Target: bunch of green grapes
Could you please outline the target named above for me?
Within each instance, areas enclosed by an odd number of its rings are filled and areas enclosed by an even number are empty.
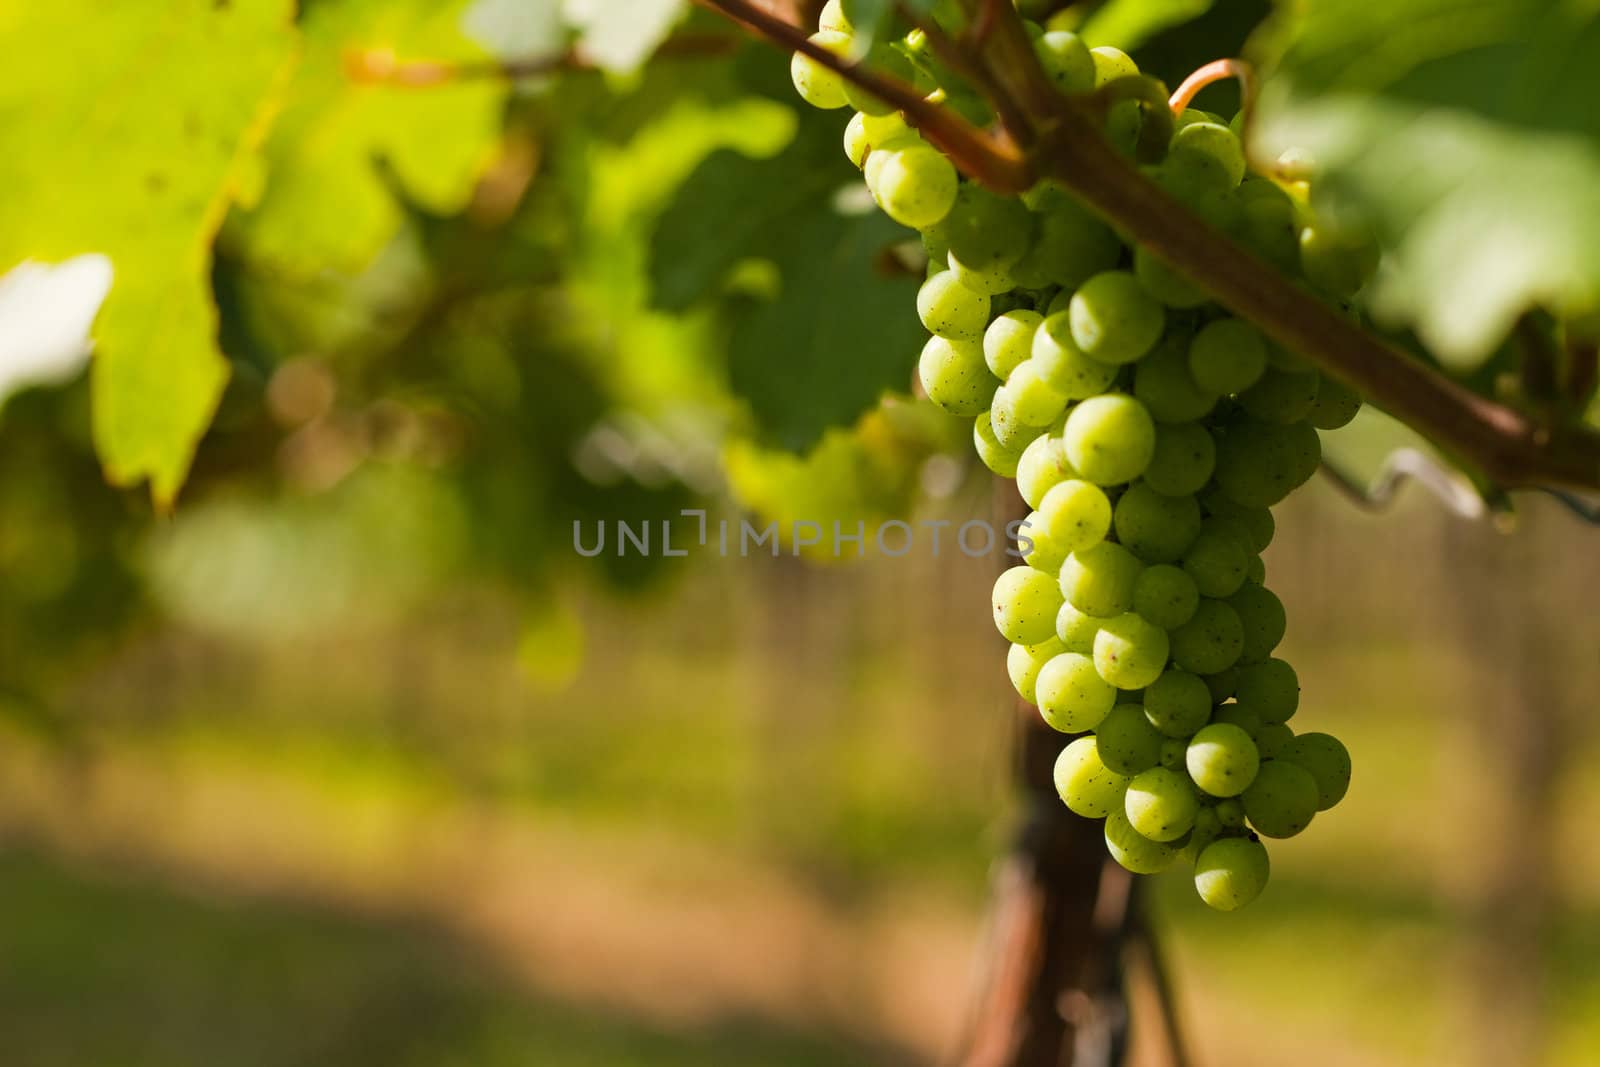
[[[1001,197],[963,178],[892,108],[799,54],[791,67],[798,91],[812,105],[856,108],[844,145],[882,210],[920,233],[930,262],[916,308],[930,335],[919,361],[920,383],[935,405],[974,420],[974,448],[989,469],[1014,481],[1031,510],[1018,542],[1025,563],[1002,573],[993,592],[994,623],[1012,645],[1007,664],[1014,687],[1056,731],[1073,736],[1056,763],[1055,780],[1064,803],[1078,815],[1105,820],[1106,847],[1120,864],[1140,874],[1192,863],[1197,892],[1212,907],[1230,911],[1253,901],[1267,882],[1270,860],[1261,839],[1293,837],[1346,793],[1351,767],[1345,746],[1327,733],[1297,733],[1289,724],[1300,702],[1296,672],[1274,653],[1286,630],[1285,608],[1265,584],[1264,552],[1276,528],[1270,509],[1312,476],[1320,461],[1319,431],[1348,424],[1361,405],[1358,397],[1211,302],[1199,287],[1088,213],[1059,187],[1046,182],[1018,198]],[[1371,272],[1371,254],[1330,239],[1309,216],[1302,190],[1249,174],[1236,123],[1192,108],[1178,113],[1164,161],[1144,168],[1151,180],[1263,257],[1339,300],[1351,296]],[[1030,25],[1042,64],[1065,92],[1084,92],[1138,70],[1124,53]],[[870,50],[872,59],[953,106],[973,106],[957,86],[944,87],[915,36]],[[1131,100],[1109,109],[1106,134],[1130,154],[1145,120]],[[835,1],[824,9],[815,42],[844,53],[852,50],[851,27]]]

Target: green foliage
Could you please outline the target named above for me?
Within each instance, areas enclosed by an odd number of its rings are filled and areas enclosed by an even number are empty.
[[[1384,4],[1337,0],[1299,8],[1286,52],[1264,96],[1261,144],[1270,156],[1293,145],[1311,151],[1318,167],[1317,189],[1331,217],[1356,227],[1373,226],[1390,255],[1370,297],[1374,312],[1386,323],[1411,327],[1443,362],[1456,369],[1472,369],[1492,354],[1518,315],[1535,306],[1575,317],[1600,307],[1600,116],[1600,24],[1579,5],[1532,5],[1516,0],[1469,4],[1453,0],[1413,0]]]
[[[906,390],[921,345],[916,316],[885,311],[909,305],[916,288],[910,274],[885,272],[885,250],[907,233],[871,209],[870,202],[839,195],[846,171],[834,120],[807,116],[789,148],[772,158],[754,159],[726,150],[708,157],[689,178],[661,219],[653,244],[651,268],[657,301],[664,309],[682,311],[704,296],[722,294],[737,305],[730,340],[730,384],[749,404],[764,439],[797,451],[810,447],[829,426],[847,424],[875,404],[885,390]],[[725,292],[738,267],[754,260],[768,264],[777,281],[768,292]]]
[[[0,273],[26,258],[52,261],[91,251],[109,256],[117,278],[96,327],[94,437],[108,476],[125,485],[149,478],[155,498],[171,503],[228,375],[214,341],[215,313],[207,288],[211,242],[244,164],[259,141],[293,51],[290,0],[244,0],[223,6],[202,0],[110,5],[83,0],[12,6],[0,18],[0,53],[7,57],[0,102]]]
[[[459,211],[498,144],[506,85],[496,79],[476,78],[416,89],[377,81],[385,64],[423,59],[444,62],[482,58],[482,50],[460,34],[464,0],[327,0],[308,6],[301,25],[303,55],[265,149],[265,187],[259,201],[230,220],[229,242],[249,245],[249,256],[262,267],[301,277],[319,272],[354,273],[368,265],[399,227],[402,211],[385,180],[386,170],[416,203],[438,212]]]
[[[1217,7],[1215,0],[1109,0],[1092,11],[1078,31],[1095,45],[1110,45],[1131,53],[1164,31],[1178,27],[1192,29],[1192,23]]]

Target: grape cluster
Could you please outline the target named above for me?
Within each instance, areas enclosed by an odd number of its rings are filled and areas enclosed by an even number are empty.
[[[1045,182],[1018,198],[1001,197],[963,178],[897,111],[798,53],[791,68],[797,91],[814,106],[856,108],[843,142],[878,205],[896,221],[920,231],[930,266],[916,308],[929,333],[917,370],[926,395],[945,411],[974,418],[973,443],[984,465],[1014,481],[1031,510],[1018,542],[1024,563],[1002,573],[992,593],[995,625],[1012,645],[1007,664],[1014,687],[1056,731],[1075,736],[1055,763],[1055,785],[1073,813],[1105,821],[1105,844],[1118,863],[1139,874],[1191,862],[1198,894],[1212,907],[1232,911],[1258,896],[1269,874],[1264,838],[1293,837],[1346,793],[1351,768],[1347,749],[1331,735],[1292,730],[1300,690],[1294,669],[1272,654],[1285,633],[1285,608],[1266,585],[1261,554],[1275,534],[1271,508],[1313,475],[1321,458],[1318,430],[1340,427],[1356,416],[1360,398],[1208,300],[1197,286],[1087,212],[1058,186]],[[1310,215],[1302,189],[1248,174],[1237,123],[1190,108],[1176,115],[1165,159],[1144,172],[1173,196],[1268,260],[1339,300],[1351,296],[1371,271],[1370,253],[1329,238]],[[1085,92],[1138,70],[1124,53],[1030,25],[1041,63],[1064,92]],[[915,32],[899,42],[872,45],[869,58],[952,106],[973,107],[958,86],[944,87]],[[1115,145],[1131,154],[1144,120],[1139,104],[1128,100],[1109,109],[1105,131]],[[852,50],[851,26],[836,0],[824,8],[815,42],[843,53]]]

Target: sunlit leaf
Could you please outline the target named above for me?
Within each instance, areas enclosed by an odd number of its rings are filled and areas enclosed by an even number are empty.
[[[1320,169],[1319,194],[1335,214],[1370,221],[1391,253],[1373,287],[1371,306],[1384,324],[1411,327],[1443,362],[1462,370],[1487,359],[1520,313],[1538,305],[1561,315],[1582,314],[1600,306],[1600,116],[1600,23],[1573,5],[1536,5],[1513,0],[1413,0],[1384,4],[1332,0],[1304,7],[1286,56],[1264,99],[1260,146],[1269,156],[1293,145],[1311,151]]]
[[[126,485],[148,478],[157,500],[170,501],[183,481],[196,443],[211,417],[228,371],[214,341],[216,315],[208,294],[209,246],[244,160],[265,131],[274,92],[292,53],[290,0],[242,0],[226,5],[200,0],[107,4],[85,0],[0,7],[0,54],[6,57],[0,92],[0,272],[27,258],[51,262],[96,252],[111,260],[116,281],[95,329],[98,352],[93,370],[95,439],[107,474]]]

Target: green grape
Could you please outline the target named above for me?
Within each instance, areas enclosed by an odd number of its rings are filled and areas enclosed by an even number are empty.
[[[1017,475],[1020,456],[1023,448],[1012,450],[1001,444],[993,431],[989,412],[980,412],[975,419],[973,436],[975,450],[986,467],[994,473],[1003,477],[1013,477]]]
[[[1268,354],[1269,364],[1279,370],[1291,373],[1303,373],[1314,369],[1311,364],[1302,357],[1288,349],[1275,343],[1268,343]]]
[[[1026,538],[1026,546],[1019,533],[1019,545],[1024,561],[1028,566],[1051,575],[1057,575],[1067,556],[1067,551],[1052,534],[1037,510],[1029,513],[1023,521],[1023,532]]]
[[[1015,476],[1019,491],[1029,506],[1037,509],[1050,488],[1072,476],[1071,468],[1066,464],[1064,450],[1060,439],[1045,432],[1028,444],[1019,459]]]
[[[1162,334],[1165,325],[1162,305],[1146,292],[1132,273],[1113,270],[1099,273],[1085,281],[1071,297],[1069,309],[1072,336],[1084,353],[1104,363],[1123,364],[1134,362],[1150,351]]]
[[[913,68],[909,58],[888,44],[879,42],[872,45],[862,61],[876,72],[899,81],[910,82],[913,78]],[[897,110],[896,105],[879,97],[852,83],[846,82],[842,88],[847,103],[861,112],[876,116],[887,115]]]
[[[1253,736],[1262,759],[1282,758],[1283,753],[1295,738],[1292,729],[1283,723],[1268,723],[1259,727]]]
[[[1199,592],[1204,596],[1221,599],[1232,596],[1244,584],[1249,553],[1243,543],[1221,527],[1214,518],[1204,521],[1183,555],[1181,567],[1194,579]]]
[[[1069,314],[1059,311],[1044,319],[1032,338],[1031,361],[1041,375],[1053,388],[1071,400],[1083,400],[1102,394],[1116,378],[1117,368],[1091,358],[1080,350],[1071,337]]]
[[[1194,674],[1209,675],[1225,671],[1237,661],[1243,646],[1243,633],[1238,614],[1224,601],[1202,598],[1193,618],[1171,633],[1172,659],[1180,667]]]
[[[1011,266],[1027,252],[1033,237],[1034,221],[1029,211],[1015,198],[1001,197],[976,184],[966,183],[960,187],[955,205],[939,227],[952,255],[971,269],[980,270],[995,266]]]
[[[1162,167],[1175,180],[1194,188],[1230,190],[1241,182],[1246,168],[1244,150],[1239,138],[1225,125],[1211,121],[1193,121],[1183,124],[1174,134]]]
[[[1254,739],[1263,725],[1260,714],[1249,705],[1238,703],[1225,703],[1213,711],[1212,723],[1224,723],[1236,726],[1243,730]]]
[[[1114,859],[1127,870],[1137,874],[1155,874],[1169,867],[1177,857],[1179,850],[1174,846],[1149,840],[1136,832],[1123,811],[1112,811],[1105,820],[1105,837],[1108,850]]]
[[[1134,396],[1144,404],[1155,419],[1162,422],[1184,422],[1199,419],[1211,412],[1219,397],[1201,388],[1194,380],[1189,370],[1185,345],[1179,336],[1169,334],[1151,353],[1137,364],[1134,380]]]
[[[1233,230],[1240,209],[1235,192],[1224,186],[1193,181],[1181,173],[1157,166],[1150,173],[1150,177],[1167,193],[1215,228],[1226,231]]]
[[[1192,784],[1183,773],[1160,766],[1155,766],[1138,774],[1128,783],[1125,794],[1125,813],[1133,829],[1142,836],[1155,841],[1173,842],[1191,830],[1199,809],[1199,799]]]
[[[1030,293],[1035,293],[1052,288],[1052,283],[1041,271],[1034,256],[1034,251],[1037,247],[1037,241],[1027,254],[1007,269],[1014,290],[1020,296]],[[1043,306],[1034,303],[1034,307]]]
[[[1108,394],[1089,398],[1076,405],[1069,413],[1064,427],[1063,438],[1068,461],[1083,478],[1100,485],[1113,485],[1132,481],[1142,474],[1153,456],[1155,445],[1155,427],[1148,411],[1138,400],[1122,394]]]
[[[825,110],[841,108],[847,105],[844,78],[803,53],[795,52],[791,61],[791,77],[795,88],[803,100],[814,107]],[[820,31],[810,36],[811,43],[836,54],[844,55],[850,47],[851,39],[845,34],[834,31]]]
[[[1217,839],[1222,829],[1215,812],[1215,806],[1209,802],[1209,798],[1201,797],[1193,826],[1182,844],[1180,855],[1185,862],[1192,865],[1206,848]]]
[[[1044,313],[1047,319],[1052,316],[1066,312],[1070,309],[1070,300],[1073,293],[1072,289],[1062,288],[1053,295],[1044,309]]]
[[[823,30],[832,30],[848,35],[854,33],[854,27],[843,11],[841,0],[827,0],[820,12],[818,18],[818,29]]]
[[[1186,766],[1190,777],[1200,789],[1215,797],[1234,797],[1245,793],[1257,778],[1261,765],[1257,748],[1248,733],[1237,725],[1224,722],[1213,722],[1196,732],[1189,742],[1186,753]]]
[[[1106,768],[1099,757],[1094,736],[1077,738],[1065,747],[1055,762],[1053,776],[1056,789],[1069,810],[1085,818],[1100,819],[1123,809],[1123,798],[1129,779]]]
[[[1105,621],[1095,640],[1093,657],[1097,669],[1103,679],[1122,690],[1139,690],[1152,683],[1161,675],[1169,655],[1169,640],[1166,631],[1135,613],[1129,612]]]
[[[1168,738],[1187,739],[1208,722],[1213,706],[1209,690],[1203,680],[1194,675],[1178,669],[1169,669],[1147,687],[1144,696],[1144,707],[1146,715],[1153,727]]]
[[[1233,696],[1236,690],[1239,672],[1238,667],[1233,666],[1223,670],[1204,675],[1203,678],[1212,696],[1213,705],[1219,704]]]
[[[922,229],[935,225],[947,215],[955,201],[958,179],[954,167],[944,155],[934,148],[919,146],[887,151],[888,159],[878,172],[874,189],[877,201],[890,218],[908,228]],[[1008,286],[987,290],[987,292],[1005,291]]]
[[[1221,911],[1234,911],[1247,905],[1257,898],[1264,888],[1270,876],[1270,863],[1266,848],[1258,841],[1240,837],[1231,837],[1213,841],[1198,857],[1196,863],[1195,882],[1197,893],[1208,906]]]
[[[1118,500],[1114,513],[1114,527],[1119,541],[1144,562],[1169,563],[1181,557],[1203,529],[1199,505],[1193,496],[1167,497],[1157,492],[1142,480],[1129,487]]]
[[[1066,650],[1092,657],[1095,640],[1103,620],[1079,610],[1069,602],[1065,602],[1058,613],[1056,623],[1056,634]]]
[[[1032,645],[1011,644],[1007,656],[1007,670],[1014,688],[1023,699],[1031,704],[1036,701],[1035,686],[1038,674],[1043,665],[1055,656],[1065,651],[1063,643],[1057,638],[1053,637],[1041,643]]]
[[[1117,690],[1099,677],[1091,658],[1077,653],[1064,652],[1051,659],[1039,670],[1035,684],[1037,706],[1045,722],[1055,730],[1065,733],[1075,733],[1098,728],[1114,709]]]
[[[1068,402],[1067,398],[1050,386],[1039,373],[1039,369],[1029,359],[1013,370],[1006,383],[1006,389],[1012,399],[1015,418],[1027,426],[1046,427],[1056,420],[1065,410]]]
[[[1320,442],[1314,429],[1303,423],[1282,427],[1260,422],[1245,421],[1230,426],[1218,444],[1215,480],[1222,493],[1235,503],[1255,507],[1269,507],[1278,503],[1313,474],[1320,459]]]
[[[1243,828],[1245,823],[1245,815],[1242,803],[1236,798],[1226,798],[1218,801],[1213,809],[1220,827],[1235,829]]]
[[[1268,658],[1281,641],[1286,631],[1286,613],[1278,597],[1261,584],[1247,583],[1227,601],[1239,617],[1243,629],[1244,641],[1239,660],[1241,665],[1258,663]]]
[[[1021,193],[1019,198],[1028,209],[1036,214],[1043,214],[1060,205],[1071,201],[1072,197],[1060,184],[1052,179],[1046,178],[1040,180],[1027,190]]]
[[[1106,540],[1084,550],[1071,554],[1061,568],[1058,587],[1066,600],[1084,613],[1104,619],[1122,614],[1131,609],[1134,586],[1142,566],[1137,558],[1122,545]]]
[[[1240,796],[1249,824],[1261,835],[1274,838],[1287,838],[1296,835],[1309,825],[1319,806],[1320,795],[1316,781],[1310,772],[1293,763],[1282,760],[1269,760],[1261,765],[1254,781]]]
[[[948,262],[949,250],[938,230],[934,228],[922,232],[920,238],[922,246],[928,258],[925,280],[948,270]],[[867,160],[870,164],[870,155]]]
[[[1213,487],[1201,494],[1201,502],[1209,516],[1231,519],[1245,532],[1246,547],[1257,553],[1263,552],[1271,544],[1275,531],[1275,522],[1268,507],[1251,507],[1234,502],[1217,488]]]
[[[857,112],[847,125],[843,142],[846,155],[858,169],[864,167],[871,152],[893,140],[898,141],[912,137],[913,133],[897,112],[886,116],[876,117]]]
[[[1175,770],[1184,768],[1186,750],[1186,744],[1184,740],[1168,737],[1162,744],[1159,760],[1160,766]]]
[[[1048,640],[1055,632],[1055,618],[1062,602],[1061,590],[1050,576],[1026,566],[1015,566],[1002,573],[995,584],[992,599],[996,626],[1002,635],[1014,643],[1035,644]]]
[[[1027,427],[1016,418],[1014,397],[1003,383],[995,392],[989,411],[991,431],[1002,446],[1016,451],[1019,457],[1029,443],[1043,431],[1037,427]]]
[[[1112,105],[1106,116],[1104,127],[1106,137],[1116,151],[1125,156],[1131,156],[1135,154],[1143,124],[1143,117],[1139,103],[1132,100],[1124,100]]]
[[[935,275],[924,282],[918,292],[917,305],[919,316],[924,326],[931,333],[954,340],[981,342],[989,319],[990,298],[965,287],[949,270]]]
[[[1250,553],[1253,540],[1252,532],[1237,515],[1232,513],[1211,514],[1203,521],[1206,529],[1234,541],[1239,549],[1246,554]]]
[[[1201,123],[1226,124],[1219,114],[1190,106],[1173,116],[1173,128],[1174,134],[1190,125]]]
[[[876,202],[881,204],[880,189],[880,179],[886,166],[899,151],[915,148],[932,150],[916,131],[907,127],[901,131],[874,145],[872,151],[868,153],[862,169],[865,184]]]
[[[1307,280],[1316,288],[1337,300],[1348,301],[1361,289],[1376,271],[1379,256],[1377,246],[1371,243],[1345,244],[1328,229],[1314,225],[1305,227],[1299,235],[1299,250],[1300,266]]]
[[[1306,417],[1312,426],[1320,430],[1332,430],[1342,428],[1354,420],[1362,405],[1362,401],[1358,394],[1338,382],[1326,377],[1322,377],[1317,391],[1316,398]]]
[[[1168,631],[1176,629],[1191,619],[1198,607],[1200,595],[1193,579],[1180,568],[1166,564],[1157,564],[1143,569],[1135,583],[1133,597],[1133,610],[1156,625]]]
[[[974,416],[989,408],[999,383],[990,373],[984,360],[981,346],[974,341],[956,340],[934,335],[924,345],[918,367],[919,378],[927,397],[942,409],[955,415]]]
[[[1264,661],[1241,667],[1236,698],[1255,709],[1265,723],[1281,723],[1290,720],[1298,708],[1300,688],[1297,676],[1291,665],[1281,659],[1271,658]]]
[[[1214,469],[1216,448],[1214,439],[1204,426],[1195,421],[1157,424],[1155,446],[1151,460],[1143,475],[1145,483],[1155,491],[1169,497],[1185,496],[1199,492],[1209,480]]]
[[[1246,584],[1264,585],[1266,580],[1266,573],[1264,560],[1260,557],[1252,555],[1247,561],[1246,576]]]
[[[972,269],[961,263],[954,252],[950,252],[947,258],[949,268],[965,286],[977,292],[993,296],[1009,293],[1018,286],[1009,265],[995,264],[979,269]]]
[[[1239,404],[1251,415],[1265,422],[1285,424],[1294,423],[1306,418],[1313,408],[1320,385],[1320,378],[1314,371],[1288,372],[1269,367],[1257,383],[1239,395]]]
[[[1090,49],[1094,70],[1094,87],[1098,88],[1119,77],[1136,75],[1140,72],[1136,63],[1124,52],[1112,46],[1101,46]]]
[[[1219,394],[1230,395],[1248,389],[1260,379],[1267,368],[1267,349],[1261,335],[1249,324],[1237,319],[1221,319],[1204,326],[1191,341],[1188,354],[1190,372],[1196,382],[1205,390]]]
[[[1067,93],[1086,92],[1095,87],[1096,65],[1089,49],[1076,34],[1066,31],[1044,32],[1033,44],[1041,64],[1058,90]]]
[[[1190,309],[1199,307],[1207,302],[1207,294],[1179,272],[1169,266],[1141,246],[1134,251],[1134,274],[1148,293],[1167,307]]]
[[[1116,266],[1121,256],[1122,246],[1115,233],[1072,200],[1063,198],[1040,216],[1038,234],[1031,249],[1018,264],[1019,269],[1040,284],[1076,288],[1093,276]]]
[[[983,340],[985,358],[992,373],[1003,381],[1014,369],[1030,356],[1035,334],[1044,318],[1038,312],[1024,309],[1015,309],[998,316],[986,329]]]
[[[1336,805],[1347,793],[1351,775],[1351,758],[1345,746],[1333,736],[1323,733],[1307,733],[1295,737],[1281,749],[1279,759],[1304,769],[1314,779],[1318,792],[1318,810],[1326,810]]]
[[[1041,500],[1038,511],[1043,524],[1052,538],[1069,553],[1083,552],[1104,541],[1112,523],[1112,506],[1103,491],[1090,483],[1077,479],[1067,479],[1050,488]]]
[[[1236,199],[1238,210],[1229,229],[1242,243],[1282,271],[1295,272],[1299,265],[1299,227],[1295,206],[1287,194],[1272,180],[1252,177],[1244,180],[1238,189]]]
[[[1139,704],[1116,704],[1095,728],[1100,756],[1107,767],[1121,774],[1137,774],[1158,764],[1164,737],[1150,724]]]

